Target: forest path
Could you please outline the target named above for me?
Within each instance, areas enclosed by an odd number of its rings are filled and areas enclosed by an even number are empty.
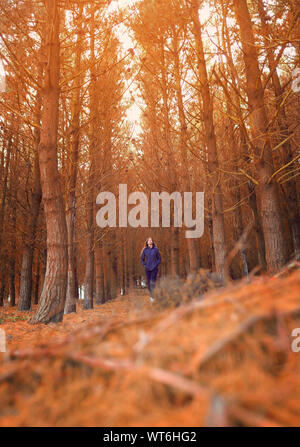
[[[182,306],[164,309],[150,303],[147,291],[138,290],[91,310],[84,310],[65,316],[62,323],[31,325],[17,318],[19,313],[5,307],[0,328],[5,329],[8,339],[8,352],[0,355],[0,426],[93,426],[104,427],[127,426],[168,427],[219,426],[300,426],[299,352],[292,350],[292,331],[300,326],[300,269],[294,272],[276,277],[254,277],[249,284],[241,281],[207,293],[204,300],[196,300]],[[16,317],[14,323],[9,317]]]
[[[148,314],[152,308],[147,291],[145,290],[134,289],[124,296],[119,295],[116,299],[109,301],[102,305],[94,305],[94,309],[86,310],[82,309],[82,300],[79,300],[77,307],[77,312],[65,315],[62,323],[51,323],[47,325],[41,324],[31,325],[26,321],[33,315],[32,311],[21,312],[14,308],[7,306],[0,308],[0,328],[4,330],[6,335],[6,350],[18,349],[22,349],[48,343],[49,341],[55,342],[75,331],[79,330],[84,332],[85,328],[95,323],[102,324],[108,322],[116,324],[135,319]],[[33,311],[38,307],[35,305]]]

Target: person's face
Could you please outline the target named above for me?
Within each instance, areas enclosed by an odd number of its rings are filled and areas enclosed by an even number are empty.
[[[151,238],[149,238],[147,242],[149,247],[152,248],[153,244],[153,242]]]

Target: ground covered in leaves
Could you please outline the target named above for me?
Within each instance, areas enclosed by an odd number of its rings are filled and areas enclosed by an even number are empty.
[[[7,307],[0,308],[0,328],[6,331],[7,351],[0,354],[0,426],[97,426],[101,427],[134,426],[300,426],[300,353],[291,350],[292,330],[300,326],[300,269],[274,277],[253,277],[249,283],[242,281],[223,288],[213,289],[193,300],[184,300],[182,305],[174,307],[149,303],[146,292],[138,290],[89,311],[81,310],[79,304],[77,313],[64,316],[63,323],[44,325],[31,325],[26,321],[30,313],[21,313]],[[182,293],[188,294],[187,285]]]

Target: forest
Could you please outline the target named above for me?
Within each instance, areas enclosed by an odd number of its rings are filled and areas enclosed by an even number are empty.
[[[122,357],[129,352],[123,333],[128,326],[128,336],[140,355],[162,331],[168,331],[173,348],[181,343],[187,357],[176,357],[181,379],[153,368],[174,365],[167,355],[153,351],[148,357],[156,359],[146,375],[157,384],[157,393],[167,399],[163,386],[180,387],[171,405],[184,405],[183,392],[197,397],[211,402],[192,381],[199,383],[200,352],[192,355],[190,366],[183,367],[197,338],[207,337],[207,348],[214,338],[212,325],[219,324],[225,346],[232,341],[226,330],[247,332],[262,364],[261,339],[268,337],[264,348],[278,366],[279,357],[269,350],[271,333],[285,342],[285,359],[294,354],[287,339],[299,322],[300,272],[300,8],[297,0],[0,0],[0,326],[5,332],[12,363],[20,365],[0,375],[0,392],[6,409],[8,388],[1,391],[2,377],[14,375],[29,362],[33,375],[38,357],[56,364],[48,341],[62,336],[70,361],[126,372],[128,388],[132,382],[130,369],[138,368]],[[255,401],[247,411],[237,404],[219,419],[201,415],[192,424],[213,425],[293,425],[300,422],[291,409],[300,407],[300,395],[290,396],[286,418],[275,411],[263,417],[254,415]],[[70,334],[82,328],[80,344],[99,329],[102,338],[112,331],[124,344],[122,352],[97,345],[96,354],[122,356],[112,364],[71,353]],[[187,421],[179,415],[146,420],[117,418],[117,413],[106,424],[183,424]],[[143,265],[144,250],[160,252],[156,289]],[[14,423],[5,410],[3,424],[33,425],[39,404],[33,402],[30,410],[21,412]],[[99,419],[66,418],[67,412],[50,418],[52,425],[100,424]],[[226,387],[213,368],[214,380],[205,369],[201,380],[222,392]],[[261,370],[257,376],[266,399],[273,386]],[[286,361],[293,384],[299,372],[296,360]],[[154,196],[161,211],[169,205],[166,222],[161,214],[151,215]],[[105,403],[111,406],[114,393],[122,392],[116,381],[107,385],[111,392]],[[247,376],[249,357],[236,373]],[[207,315],[197,317],[207,297]],[[176,325],[182,325],[182,338],[176,339]],[[143,379],[135,392],[135,401],[143,390]],[[221,363],[221,371],[230,370],[230,361]],[[226,289],[232,292],[232,302],[225,301]],[[242,316],[253,316],[249,324],[238,319]],[[141,323],[148,335],[144,340],[139,331]],[[235,355],[236,344],[230,345],[230,355]],[[256,342],[249,336],[254,324]],[[210,298],[218,310],[210,311]],[[36,346],[43,341],[44,355]],[[15,388],[26,388],[26,381]],[[107,218],[107,226],[98,224]]]

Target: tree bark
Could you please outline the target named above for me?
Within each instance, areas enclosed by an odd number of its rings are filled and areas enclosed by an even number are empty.
[[[66,314],[76,312],[76,301],[78,298],[77,275],[76,262],[76,242],[75,229],[76,207],[76,190],[79,152],[79,137],[80,115],[80,87],[81,77],[77,75],[80,71],[81,61],[81,51],[80,44],[82,33],[82,26],[80,21],[82,20],[82,7],[80,7],[77,19],[80,22],[77,30],[77,41],[75,57],[75,65],[74,70],[75,72],[74,87],[72,99],[72,111],[71,134],[71,146],[70,169],[70,187],[67,198],[67,211],[66,215],[68,239],[68,274],[66,300],[64,313]]]
[[[5,263],[4,261],[6,257],[5,254],[5,250],[3,242],[3,235],[5,212],[7,195],[8,185],[8,176],[11,158],[12,148],[12,134],[10,133],[8,140],[7,148],[6,153],[6,158],[4,171],[3,188],[0,211],[0,255],[2,260],[0,268],[0,306],[3,306],[4,302],[4,298],[6,286],[5,273]]]
[[[193,31],[196,42],[196,48],[198,60],[198,70],[203,106],[203,116],[206,140],[206,144],[208,153],[208,166],[210,186],[212,193],[212,223],[213,243],[215,266],[217,273],[224,278],[224,274],[226,251],[225,230],[222,193],[219,178],[219,165],[216,140],[214,126],[212,102],[210,92],[206,65],[203,46],[201,25],[198,13],[198,0],[192,0],[192,9],[191,7],[193,26]]]
[[[94,219],[93,204],[93,194],[90,190],[88,193],[87,212],[87,251],[86,266],[85,275],[84,290],[84,294],[83,309],[89,309],[93,308],[94,282],[94,226],[93,217]],[[89,189],[93,190],[93,185],[91,180],[88,185]],[[91,174],[88,175],[91,176]]]
[[[104,288],[104,282],[103,263],[102,248],[100,244],[100,242],[96,242],[95,249],[95,303],[98,305],[105,303]]]
[[[243,161],[242,166],[245,166],[247,171],[250,171],[253,176],[255,175],[251,162],[250,164],[249,148],[247,143],[248,139],[248,134],[244,122],[243,114],[241,108],[241,101],[238,93],[239,89],[239,80],[237,71],[233,61],[230,38],[226,21],[226,11],[224,7],[223,12],[223,17],[224,21],[223,34],[224,46],[227,50],[226,55],[227,61],[230,68],[230,72],[232,83],[235,87],[230,92],[223,83],[222,86],[226,94],[228,100],[232,97],[232,102],[236,111],[239,122],[240,152],[241,160]],[[248,202],[253,215],[255,224],[254,228],[256,240],[257,254],[258,261],[264,273],[266,269],[265,246],[261,218],[258,211],[257,198],[258,192],[253,182],[248,179],[247,184],[249,195],[249,200]]]
[[[284,104],[282,104],[283,96],[284,92],[276,69],[273,51],[270,47],[270,34],[265,11],[264,5],[262,0],[258,0],[258,7],[262,28],[262,32],[266,48],[268,63],[270,72],[272,72],[272,82],[275,94],[278,113],[277,117],[278,125],[279,140],[285,140],[290,136]],[[295,257],[300,261],[300,215],[299,206],[297,198],[297,190],[295,181],[292,179],[284,183],[282,187],[284,203],[286,204],[287,211],[287,215],[292,235]],[[293,154],[290,140],[288,139],[277,151],[279,154],[282,167],[293,160]],[[291,163],[288,168],[292,170],[295,168],[295,163]],[[277,144],[281,142],[278,140]]]
[[[180,130],[180,143],[181,165],[181,184],[184,191],[191,191],[191,186],[189,173],[188,166],[188,150],[187,141],[188,137],[186,120],[183,102],[182,92],[180,80],[181,80],[180,71],[180,63],[178,49],[178,42],[176,32],[174,28],[174,63],[176,82],[177,105],[178,109],[179,116]],[[192,272],[196,271],[198,267],[197,262],[195,239],[189,238],[187,240],[187,246],[189,258],[190,270]]]
[[[34,179],[31,208],[30,212],[29,223],[27,230],[27,238],[25,238],[25,247],[22,255],[22,259],[20,283],[20,290],[18,306],[18,310],[21,311],[29,310],[31,307],[32,285],[32,272],[35,242],[36,233],[42,195],[41,187],[39,162],[38,147],[40,140],[40,132],[39,128],[36,128],[35,133],[35,139],[36,149],[34,161]],[[36,121],[38,125],[40,123],[41,103],[41,97],[38,91],[36,106]]]
[[[39,300],[39,293],[40,275],[40,265],[41,263],[39,254],[38,253],[37,260],[37,267],[35,281],[34,298],[34,304],[38,304]]]
[[[91,66],[90,102],[90,120],[89,145],[89,169],[87,187],[86,210],[87,232],[87,252],[85,278],[84,296],[83,309],[89,309],[93,308],[94,292],[94,269],[95,265],[94,248],[94,183],[95,157],[96,135],[96,119],[97,115],[96,92],[96,80],[95,61],[94,10],[92,6],[90,22],[91,23],[90,40]]]
[[[246,0],[234,0],[234,6],[236,18],[239,26],[242,44],[246,76],[246,86],[250,115],[250,121],[253,151],[253,156],[257,174],[261,216],[265,242],[267,267],[270,273],[273,273],[283,266],[287,260],[284,237],[284,233],[277,184],[272,177],[274,171],[271,146],[268,134],[268,121],[265,106],[257,53],[250,16]]]
[[[67,276],[67,232],[65,212],[58,169],[57,150],[58,117],[59,95],[60,49],[59,32],[59,11],[58,0],[47,0],[46,4],[47,14],[46,18],[47,26],[47,63],[45,73],[45,80],[42,98],[43,109],[41,123],[41,131],[39,149],[39,157],[42,193],[46,224],[47,232],[47,261],[46,272],[39,306],[36,313],[30,321],[32,323],[45,323],[62,321],[66,296]]]

